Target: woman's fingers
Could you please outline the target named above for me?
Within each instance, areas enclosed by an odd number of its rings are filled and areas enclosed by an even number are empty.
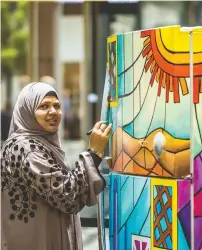
[[[99,129],[103,132],[104,132],[107,126],[106,124],[102,124]]]
[[[101,125],[103,122],[104,121],[100,121],[96,123],[94,127],[94,128],[99,129]]]
[[[105,136],[106,136],[110,135],[112,126],[112,124],[109,124],[105,130],[103,134]]]

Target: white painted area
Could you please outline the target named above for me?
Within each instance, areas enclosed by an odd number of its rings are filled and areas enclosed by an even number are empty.
[[[158,132],[154,137],[153,145],[155,154],[158,158],[162,153],[166,142],[165,137],[162,132]]]
[[[141,105],[140,104],[140,93],[139,95],[140,91],[139,90],[140,84],[134,92],[134,98],[133,107],[134,105],[133,110],[133,118],[136,117],[140,110]]]
[[[60,61],[61,63],[65,63],[82,62],[84,59],[84,19],[83,15],[67,15],[69,16],[64,16],[60,17],[59,23],[60,27],[59,42],[59,55]]]
[[[141,111],[136,118],[134,122],[134,136],[137,138],[141,138],[145,136],[150,126],[150,123],[152,118],[156,100],[158,87],[158,85],[155,80],[153,86],[149,85],[149,90],[146,98],[144,103],[141,107]]]
[[[124,52],[123,57],[124,55],[124,68],[126,69],[131,66],[131,65],[133,62],[133,56],[131,52],[132,48],[132,40],[133,38],[132,33],[128,33],[123,36],[123,43],[124,47],[123,45]]]
[[[122,101],[123,109],[126,112],[123,112],[123,125],[127,124],[131,122],[133,118],[133,92],[131,95],[124,97]]]
[[[143,44],[146,39],[147,38],[141,38],[140,35],[140,31],[135,31],[137,32],[133,32],[133,61],[135,61],[143,49]]]
[[[174,96],[173,92],[169,92],[169,103],[166,104],[166,123],[165,130],[172,134],[175,137],[182,139],[186,139],[190,137],[190,95],[188,94],[184,96],[182,95],[182,91],[180,86],[179,85],[180,103],[174,103]],[[187,85],[190,92],[190,79],[186,78]]]
[[[148,71],[143,73],[143,75],[141,79],[140,86],[141,99],[140,102],[141,100],[141,105],[142,105],[146,96],[146,94],[150,85],[151,73],[149,69]]]
[[[144,66],[146,58],[143,58],[141,55],[136,62],[133,67],[134,72],[133,73],[133,80],[134,88],[136,87],[141,78],[141,75],[143,75],[145,73]],[[147,82],[148,84],[150,83],[148,82]],[[142,73],[143,71],[143,74]]]

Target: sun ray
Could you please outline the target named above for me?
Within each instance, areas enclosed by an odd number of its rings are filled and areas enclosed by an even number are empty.
[[[195,103],[199,103],[199,78],[195,77],[193,83],[193,96],[194,94],[193,98],[193,102]]]
[[[173,77],[173,86],[174,100],[175,103],[180,103],[179,89],[179,85],[178,78],[177,77]]]
[[[152,55],[153,57],[153,53],[151,49],[147,55],[146,59],[149,59]]]
[[[169,95],[170,85],[169,76],[170,75],[166,74],[166,101],[168,104],[169,100]]]
[[[163,77],[163,73],[164,73],[161,69],[160,74],[159,81],[158,92],[158,96],[160,96],[161,92],[162,85]]]
[[[145,71],[147,72],[154,59],[153,54],[147,62],[145,66]]]
[[[156,81],[158,84],[159,80],[160,74],[161,69],[159,67],[156,75]]]
[[[170,82],[170,92],[173,92],[173,76],[170,75],[170,80],[169,78]]]
[[[155,67],[153,72],[152,75],[150,82],[151,86],[153,86],[154,80],[156,76],[156,74],[158,70],[158,66],[159,65],[155,64]]]
[[[144,47],[148,45],[150,42],[151,44],[151,40],[149,36],[144,42]]]
[[[150,72],[152,73],[156,64],[155,60],[153,60],[153,61],[150,68]]]
[[[144,57],[150,52],[151,48],[152,50],[151,43],[146,47],[145,47],[142,53],[143,57]]]
[[[181,88],[183,96],[184,95],[185,95],[189,93],[187,83],[185,78],[179,78]]]
[[[163,78],[162,83],[162,87],[165,88],[166,84],[166,73],[167,72],[163,71]]]

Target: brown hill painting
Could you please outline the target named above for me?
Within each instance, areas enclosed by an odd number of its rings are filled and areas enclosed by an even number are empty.
[[[112,170],[118,172],[132,174],[151,176],[163,176],[167,177],[176,178],[184,177],[188,175],[190,171],[190,140],[185,140],[177,139],[173,137],[168,133],[162,129],[158,129],[154,131],[145,138],[141,139],[137,139],[132,137],[122,129],[123,128],[118,127],[115,132],[113,136],[112,159]],[[153,150],[153,140],[156,133],[162,132],[166,138],[165,149],[158,159]]]

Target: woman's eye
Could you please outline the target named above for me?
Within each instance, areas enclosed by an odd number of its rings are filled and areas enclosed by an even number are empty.
[[[41,105],[40,108],[45,109],[49,108],[48,107],[48,105],[44,104],[45,105]]]
[[[60,104],[56,104],[53,106],[57,109],[60,109],[61,108]]]

